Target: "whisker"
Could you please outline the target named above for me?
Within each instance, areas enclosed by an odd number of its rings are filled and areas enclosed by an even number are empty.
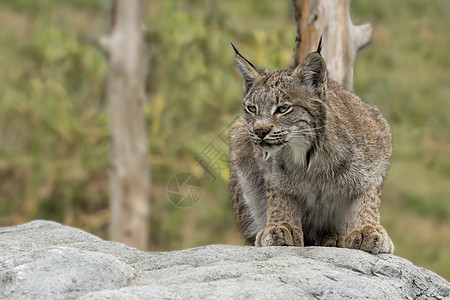
[[[313,131],[306,131],[302,132],[293,132],[288,135],[297,134],[316,134],[319,132]]]
[[[315,135],[318,133],[316,132],[308,131],[310,132],[306,131],[304,132],[294,132],[290,134],[289,135],[289,136],[293,134],[295,135],[296,134],[311,134]]]
[[[323,126],[320,127],[310,128],[309,128],[298,130],[294,130],[289,132],[292,133],[298,133],[308,131],[312,131],[317,130],[325,127]]]
[[[289,136],[290,138],[301,137],[309,135],[312,136],[316,136],[316,134],[312,133],[304,133],[302,134],[291,135]]]

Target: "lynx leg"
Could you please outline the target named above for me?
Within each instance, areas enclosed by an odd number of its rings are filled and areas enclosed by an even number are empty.
[[[250,225],[250,221],[251,219],[247,216],[251,215],[247,208],[243,202],[242,198],[238,196],[233,196],[240,199],[233,199],[234,205],[234,215],[237,228],[241,235],[241,237],[246,245],[254,245],[255,243],[255,236],[250,236],[246,235],[246,233]]]
[[[232,196],[234,216],[235,221],[239,232],[242,238],[246,245],[255,245],[255,236],[249,236],[245,233],[247,232],[251,222],[250,213],[248,208],[245,204],[243,199],[235,177],[230,177],[230,188],[232,192]]]
[[[351,217],[347,223],[347,230],[344,243],[346,248],[358,249],[376,254],[381,253],[393,253],[394,247],[392,242],[385,229],[380,224],[379,213],[379,209],[381,201],[380,198],[381,194],[379,189],[376,189],[359,198],[354,205]]]
[[[300,218],[298,205],[287,197],[283,195],[277,195],[268,187],[267,194],[268,202],[269,206],[267,218],[267,224],[256,236],[255,246],[304,246],[303,236],[303,232],[301,228]]]

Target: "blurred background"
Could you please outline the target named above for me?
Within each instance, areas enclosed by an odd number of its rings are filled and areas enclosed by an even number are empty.
[[[151,195],[150,250],[173,250],[215,243],[241,244],[234,223],[228,185],[228,149],[226,133],[231,122],[241,113],[242,80],[236,69],[230,41],[254,64],[269,68],[284,68],[291,64],[296,30],[290,1],[186,0],[147,1],[145,16],[146,38],[151,56],[147,87],[148,101],[145,111],[148,133],[152,184]],[[107,121],[105,95],[108,68],[107,61],[98,44],[98,39],[109,31],[111,1],[73,0],[2,0],[0,4],[0,151],[0,226],[16,225],[35,219],[47,219],[80,228],[106,239],[109,220],[108,173],[109,148],[111,144]],[[394,141],[392,165],[384,186],[381,218],[395,244],[395,254],[411,260],[415,264],[432,270],[450,280],[450,1],[446,0],[354,0],[350,9],[355,25],[372,20],[374,28],[373,42],[357,56],[354,71],[354,90],[365,100],[378,106],[392,126]],[[170,200],[170,179],[181,173],[193,174],[201,186],[201,196],[197,192],[194,205],[174,205]]]

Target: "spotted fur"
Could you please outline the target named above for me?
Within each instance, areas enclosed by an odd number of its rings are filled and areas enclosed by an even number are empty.
[[[246,243],[259,246],[282,245],[302,246],[307,245],[317,245],[355,248],[374,253],[393,253],[393,243],[380,223],[379,214],[381,188],[389,166],[392,148],[390,127],[377,108],[364,102],[358,97],[328,77],[326,65],[319,52],[310,53],[295,69],[271,70],[256,67],[235,50],[238,68],[244,79],[243,115],[234,124],[231,135],[230,170],[230,186],[233,200],[235,220]]]

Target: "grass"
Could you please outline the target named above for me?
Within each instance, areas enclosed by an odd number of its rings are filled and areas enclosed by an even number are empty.
[[[106,59],[97,45],[97,39],[108,30],[110,1],[7,0],[0,3],[0,18],[4,20],[0,34],[0,61],[3,70],[0,77],[0,225],[12,225],[39,218],[50,219],[81,228],[105,238],[109,220],[108,199],[108,154],[110,143],[105,105]],[[151,250],[172,250],[214,243],[241,244],[235,229],[227,181],[227,162],[219,164],[221,171],[213,180],[195,160],[211,142],[221,153],[229,153],[221,134],[240,112],[241,79],[235,67],[230,40],[255,64],[270,68],[287,67],[291,62],[296,27],[287,1],[277,6],[270,2],[252,1],[171,1],[147,2],[145,24],[152,61],[147,86],[149,100],[145,110],[151,154],[149,160],[152,172],[151,224]],[[378,106],[392,125],[394,141],[392,165],[383,189],[382,222],[394,240],[397,254],[450,279],[450,135],[449,131],[450,35],[450,4],[444,0],[377,1],[359,0],[352,2],[352,18],[355,24],[372,20],[374,28],[373,42],[357,58],[354,70],[355,91],[364,99]],[[167,197],[167,183],[175,174],[189,172],[201,180],[203,191],[200,199],[193,207],[181,209],[173,205]]]

